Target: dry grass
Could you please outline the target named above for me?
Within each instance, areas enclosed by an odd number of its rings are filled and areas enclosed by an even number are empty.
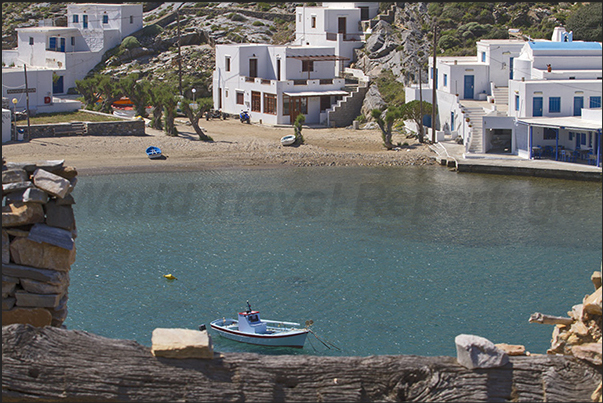
[[[74,112],[69,112],[49,114],[39,114],[33,117],[30,117],[30,124],[47,124],[66,123],[74,121],[79,122],[83,121],[88,122],[120,121],[123,119],[78,111]],[[17,125],[23,125],[25,121],[19,121]]]

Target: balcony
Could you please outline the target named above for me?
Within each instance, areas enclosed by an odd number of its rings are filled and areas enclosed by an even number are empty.
[[[339,36],[341,35],[341,39],[344,41],[348,42],[352,42],[361,41],[361,35],[359,34],[349,34],[331,33],[327,32],[326,35],[326,40],[331,41],[337,41]]]

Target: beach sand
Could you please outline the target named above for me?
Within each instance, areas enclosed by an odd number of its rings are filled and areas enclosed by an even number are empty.
[[[305,166],[380,166],[425,165],[435,164],[435,154],[427,145],[400,135],[393,135],[394,144],[407,142],[408,146],[398,151],[388,151],[383,146],[379,129],[317,128],[303,128],[302,133],[306,144],[286,147],[280,144],[280,137],[293,133],[293,128],[241,123],[238,119],[200,121],[200,125],[215,142],[201,142],[185,118],[177,118],[178,137],[170,137],[159,131],[146,127],[146,136],[74,136],[39,138],[26,142],[11,142],[2,145],[2,156],[9,162],[30,162],[65,159],[65,165],[76,167],[80,174],[101,174],[117,172],[136,172],[209,169],[233,167]],[[160,147],[166,159],[150,160],[144,150],[152,145]]]

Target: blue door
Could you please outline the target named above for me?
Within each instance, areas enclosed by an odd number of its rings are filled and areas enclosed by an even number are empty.
[[[512,56],[509,61],[509,66],[510,70],[509,73],[509,79],[513,79],[513,69],[514,59]]]
[[[584,97],[574,97],[574,107],[573,116],[581,116],[581,109],[583,108],[584,104]]]
[[[61,38],[60,41],[60,50],[61,52],[65,52],[65,38]]]
[[[465,75],[464,78],[464,99],[473,99],[474,97],[474,76],[472,75]]]
[[[88,28],[88,15],[83,15],[83,28],[86,29]]]
[[[64,92],[64,89],[63,76],[59,76],[54,82],[53,80],[53,94],[60,94]]]
[[[534,117],[543,116],[543,98],[541,97],[534,97],[533,100],[533,115]]]

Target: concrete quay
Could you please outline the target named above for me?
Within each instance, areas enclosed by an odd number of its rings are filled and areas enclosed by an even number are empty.
[[[479,154],[469,157],[465,156],[465,147],[450,140],[445,140],[432,145],[431,149],[437,154],[436,160],[442,165],[460,172],[527,176],[586,181],[602,181],[602,168],[591,165],[558,161],[547,159],[536,159],[528,160],[515,155],[495,154]]]

